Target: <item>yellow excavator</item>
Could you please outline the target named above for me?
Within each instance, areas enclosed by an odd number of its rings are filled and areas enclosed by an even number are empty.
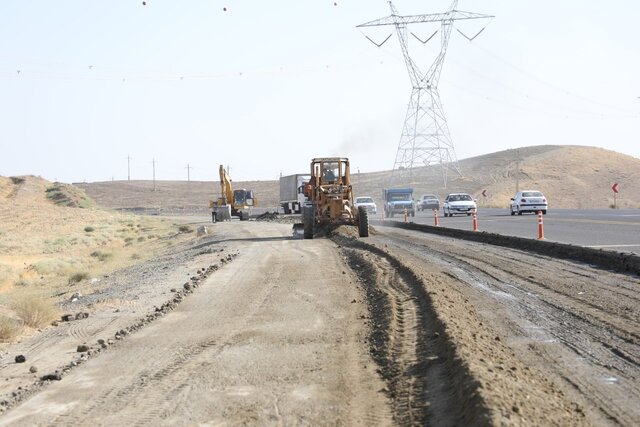
[[[221,195],[217,200],[211,200],[210,205],[212,216],[212,222],[223,221],[230,220],[232,216],[237,216],[243,221],[249,219],[251,207],[257,206],[257,199],[255,198],[252,190],[240,189],[233,190],[230,177],[222,164],[219,168]]]

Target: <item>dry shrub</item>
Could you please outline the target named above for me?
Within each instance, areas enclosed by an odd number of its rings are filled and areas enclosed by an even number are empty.
[[[19,318],[23,321],[25,325],[35,328],[37,328],[45,326],[58,317],[58,311],[54,304],[50,301],[36,296],[22,296],[14,302],[14,308]]]
[[[111,253],[108,253],[100,251],[95,251],[90,254],[91,258],[92,257],[98,258],[101,261],[105,261],[109,259],[113,256]]]
[[[188,233],[192,231],[191,227],[187,225],[182,225],[178,227],[179,232],[182,233]]]
[[[21,334],[23,328],[19,321],[5,316],[0,316],[0,342],[10,342],[12,341]]]
[[[70,284],[75,283],[77,283],[81,281],[89,278],[89,274],[86,272],[77,272],[70,276],[69,281]]]

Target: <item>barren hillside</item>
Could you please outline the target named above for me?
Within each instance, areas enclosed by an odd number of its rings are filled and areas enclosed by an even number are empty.
[[[66,291],[82,291],[89,277],[96,277],[118,268],[140,262],[171,242],[179,229],[168,220],[148,217],[141,217],[93,208],[94,203],[81,189],[67,184],[53,183],[34,176],[13,177],[9,178],[0,176],[0,316],[18,293],[44,295],[47,299],[53,294],[63,295]],[[83,282],[76,285],[74,277]],[[73,281],[74,289],[68,286]]]
[[[640,194],[640,159],[596,147],[544,145],[508,150],[462,160],[459,163],[462,176],[450,171],[447,188],[443,187],[440,167],[425,167],[415,169],[412,177],[396,184],[414,187],[416,198],[425,193],[437,193],[442,199],[448,192],[462,191],[475,194],[481,207],[506,207],[518,184],[521,189],[537,189],[544,192],[553,208],[607,208],[614,202],[611,187],[615,181],[619,183],[618,206],[625,208],[640,208],[640,199],[634,195]],[[157,182],[155,192],[151,181],[116,181],[75,184],[85,190],[99,205],[112,208],[206,209],[209,200],[219,193],[219,182],[205,182],[163,181]],[[391,171],[352,174],[355,195],[371,195],[380,203],[381,189],[389,185]],[[262,207],[275,207],[278,203],[278,181],[264,181],[235,182],[234,187],[254,190]],[[306,171],[308,165],[300,165],[300,172]],[[481,196],[484,189],[486,197]]]

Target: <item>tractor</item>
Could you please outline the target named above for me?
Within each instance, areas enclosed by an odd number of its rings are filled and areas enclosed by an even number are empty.
[[[331,225],[351,225],[358,226],[359,237],[369,237],[369,227],[368,214],[366,207],[362,206],[356,209],[354,205],[354,200],[350,176],[350,165],[348,158],[331,157],[329,158],[316,158],[311,161],[311,177],[304,190],[305,194],[309,199],[302,211],[303,223],[294,225],[294,230],[298,231],[302,228],[304,239],[313,239],[316,227]]]

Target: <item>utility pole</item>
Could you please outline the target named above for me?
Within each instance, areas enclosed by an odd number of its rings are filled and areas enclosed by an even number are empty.
[[[128,172],[128,181],[130,181],[130,156],[127,156],[128,168],[127,166]]]
[[[454,0],[447,12],[442,13],[400,16],[390,0],[391,15],[358,25],[357,28],[388,26],[395,28],[408,72],[413,87],[398,147],[390,185],[403,175],[403,184],[408,184],[412,179],[413,168],[439,164],[442,170],[443,183],[446,189],[448,168],[461,175],[448,126],[438,91],[439,80],[454,23],[460,20],[485,19],[493,18],[493,16],[456,10],[458,0]],[[425,45],[439,33],[439,52],[427,71],[422,71],[411,56],[409,49],[409,34],[419,41],[421,45]],[[424,40],[407,30],[409,24],[440,23],[440,28]],[[457,28],[457,32],[471,42],[485,29],[483,28],[470,38]],[[380,48],[392,36],[393,32],[381,43],[377,43],[367,36],[368,40]]]
[[[187,168],[186,166],[187,172],[188,182],[190,182],[190,170],[193,169],[190,165],[191,164],[187,164]]]
[[[155,170],[155,158],[152,159],[153,169],[153,190],[154,192],[156,191],[156,187]]]

